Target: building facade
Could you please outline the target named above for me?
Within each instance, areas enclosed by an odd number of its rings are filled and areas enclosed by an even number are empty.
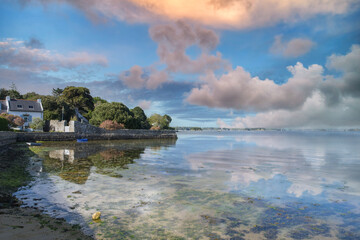
[[[27,127],[35,118],[39,118],[43,121],[43,107],[41,102],[41,98],[35,101],[29,100],[15,99],[11,99],[8,95],[5,100],[0,100],[0,113],[5,113],[19,116],[25,120],[25,122],[24,126]]]

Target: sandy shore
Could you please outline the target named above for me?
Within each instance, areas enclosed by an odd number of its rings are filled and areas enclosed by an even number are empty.
[[[20,187],[25,186],[32,178],[26,169],[28,165],[30,157],[34,155],[25,144],[14,144],[2,148],[0,155],[0,239],[3,240],[49,240],[62,239],[66,240],[79,239],[93,239],[83,234],[79,226],[67,224],[65,220],[52,218],[39,210],[34,208],[21,208],[21,203],[12,195]]]
[[[6,209],[0,209],[0,239],[23,240],[28,240],[33,239],[40,240],[81,239],[92,239],[92,238],[83,234],[78,225],[71,225],[60,219],[55,219],[39,212],[39,210],[28,208],[13,207]]]

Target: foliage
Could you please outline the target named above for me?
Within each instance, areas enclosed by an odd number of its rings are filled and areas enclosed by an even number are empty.
[[[63,115],[64,120],[70,120],[71,116],[75,115],[74,114],[74,110],[70,108],[70,106],[64,102],[63,98],[59,98],[52,96],[48,95],[46,96],[41,96],[40,99],[41,99],[44,110],[44,120],[62,120],[62,110],[64,107],[64,117]]]
[[[113,103],[104,103],[96,107],[95,109],[92,113],[92,117],[90,121],[91,125],[99,126],[103,121],[107,120],[111,120],[124,124],[125,128],[131,128],[133,124],[133,114],[124,104],[116,102],[111,102]]]
[[[161,129],[169,129],[169,126],[172,120],[170,116],[166,115],[166,114],[162,116],[159,114],[153,114],[148,120],[152,127],[159,127]]]
[[[107,130],[111,130],[124,129],[124,124],[120,123],[118,123],[115,121],[109,120],[105,120],[105,121],[101,123],[99,127],[102,128],[103,128]]]
[[[33,129],[39,130],[43,130],[45,124],[44,121],[39,118],[34,118],[32,122],[31,124],[30,122],[30,127]]]
[[[99,97],[94,97],[93,99],[94,107],[95,107],[103,103],[108,103],[108,101]]]
[[[5,96],[10,96],[11,99],[20,99],[22,97],[20,93],[17,91],[15,86],[13,84],[12,89],[8,90],[4,88],[1,88],[0,91],[0,99],[4,99],[7,97]]]
[[[64,89],[56,88],[57,89],[53,88],[52,91],[53,96],[58,97],[63,93]]]
[[[38,94],[34,92],[30,92],[25,94],[24,94],[22,98],[28,100],[35,100],[40,99],[42,95]]]
[[[8,128],[9,122],[6,118],[0,117],[0,131],[5,131],[9,130],[9,126]]]
[[[138,106],[131,110],[132,114],[133,113],[135,121],[134,122],[135,126],[133,127],[136,129],[150,129],[151,126],[150,125],[148,121],[147,122],[147,117],[144,112],[143,109]]]
[[[86,118],[89,118],[88,113],[93,110],[94,110],[94,105],[92,96],[90,94],[90,90],[87,88],[81,87],[67,86],[63,91],[61,95],[61,99],[73,109],[77,108],[82,115]]]
[[[5,113],[1,113],[3,114],[0,114],[0,117],[7,119],[7,120],[12,128],[13,127],[21,126],[25,123],[24,119],[19,116],[14,115]]]

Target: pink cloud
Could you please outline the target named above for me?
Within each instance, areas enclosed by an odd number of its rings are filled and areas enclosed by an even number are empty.
[[[303,38],[294,38],[287,42],[283,42],[281,37],[283,36],[279,35],[275,37],[275,40],[271,48],[270,47],[270,52],[274,54],[282,55],[285,57],[298,57],[303,55],[310,51],[314,44],[311,40]]]
[[[10,68],[17,68],[21,69],[35,72],[52,71],[58,71],[62,68],[69,68],[67,69],[83,66],[95,65],[104,67],[107,66],[108,61],[107,61],[106,57],[100,55],[92,54],[85,52],[75,52],[71,53],[67,56],[49,50],[43,49],[26,47],[24,41],[16,41],[13,39],[5,39],[0,42],[0,64],[7,66]]]

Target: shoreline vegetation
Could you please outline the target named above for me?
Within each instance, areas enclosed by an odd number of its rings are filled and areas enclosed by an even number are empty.
[[[10,89],[0,88],[0,99],[5,99],[7,95],[12,99],[35,100],[40,99],[43,107],[43,119],[33,120],[31,128],[39,130],[44,130],[44,121],[57,120],[65,120],[68,122],[72,120],[87,122],[94,126],[108,130],[127,129],[141,129],[160,130],[173,129],[170,125],[172,118],[166,114],[162,115],[155,113],[148,117],[139,105],[131,109],[121,102],[110,102],[100,97],[93,97],[88,88],[82,87],[68,86],[63,89],[57,88],[52,90],[52,95],[42,95],[35,92],[29,92],[25,94],[21,94],[16,90],[16,86],[13,84]],[[20,126],[24,123],[19,121],[13,123],[11,122],[15,116],[3,113],[0,116],[2,121],[8,121],[7,126],[12,127]],[[0,127],[0,130],[6,130],[3,126],[3,122]]]
[[[0,235],[0,239],[50,239],[92,239],[92,237],[86,235],[81,231],[80,226],[67,223],[64,219],[53,218],[45,214],[36,207],[30,208],[21,207],[22,202],[12,195],[19,189],[31,182],[32,178],[28,170],[29,166],[29,160],[35,154],[23,143],[16,143],[8,146],[0,152]]]

